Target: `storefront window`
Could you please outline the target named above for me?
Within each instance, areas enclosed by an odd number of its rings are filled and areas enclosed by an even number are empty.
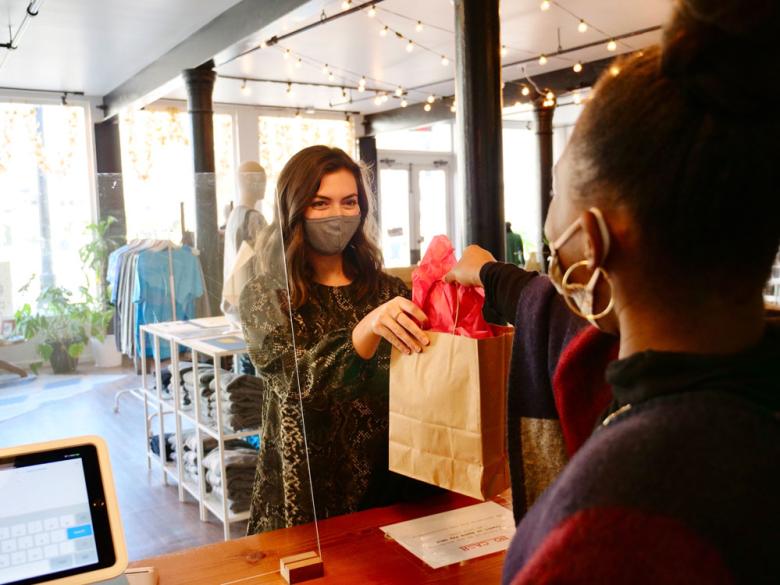
[[[273,217],[273,204],[277,178],[287,161],[296,153],[305,147],[321,144],[342,149],[351,156],[355,157],[355,135],[353,122],[340,119],[319,119],[287,117],[258,116],[260,163],[267,172],[266,196],[263,202],[263,212],[266,217]]]
[[[39,105],[0,103],[0,250],[0,316],[9,317],[25,303],[32,303],[42,288],[57,285],[75,291],[86,282],[77,250],[88,240],[84,230],[92,220],[93,200],[87,155],[85,109],[79,106]],[[25,291],[19,291],[29,280],[30,284]]]
[[[123,167],[123,182],[128,238],[153,238],[180,241],[184,230],[195,231],[194,181],[188,115],[176,109],[131,112],[122,116],[120,130]],[[214,114],[214,132],[218,217],[219,225],[225,225],[225,209],[235,196],[235,163],[233,117],[228,114]]]

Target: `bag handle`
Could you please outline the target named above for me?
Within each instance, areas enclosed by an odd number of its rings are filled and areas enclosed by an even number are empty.
[[[455,288],[456,304],[456,309],[453,327],[452,334],[456,334],[457,327],[459,316],[459,311],[460,305],[459,301],[460,299],[459,290],[457,285],[453,283]]]

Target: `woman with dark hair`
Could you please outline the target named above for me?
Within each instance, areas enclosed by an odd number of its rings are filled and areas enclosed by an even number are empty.
[[[619,74],[607,73],[599,82],[555,171],[555,193],[545,228],[552,252],[550,279],[495,262],[483,249],[470,248],[449,278],[486,288],[486,299],[516,323],[521,344],[513,355],[514,381],[561,378],[560,370],[576,348],[597,347],[604,358],[615,343],[618,357],[605,368],[606,388],[597,375],[580,376],[567,394],[548,396],[566,428],[567,399],[579,400],[580,430],[607,394],[609,405],[589,422],[594,431],[579,440],[575,432],[566,444],[573,456],[557,478],[525,513],[506,559],[503,583],[780,583],[780,421],[780,325],[766,318],[762,290],[780,242],[780,169],[773,156],[780,118],[775,108],[778,85],[776,31],[780,22],[776,1],[680,0],[661,47],[644,50],[618,62]],[[737,235],[733,246],[723,246],[723,229]],[[593,363],[584,363],[582,372],[598,372]],[[510,400],[525,390],[510,385]]]
[[[359,165],[340,149],[314,145],[299,152],[284,166],[277,183],[276,220],[257,241],[258,275],[244,287],[240,300],[240,314],[250,357],[264,385],[262,404],[262,436],[248,528],[250,534],[291,526],[392,502],[412,495],[418,484],[388,472],[387,452],[389,344],[379,344],[384,337],[403,351],[418,351],[429,341],[414,321],[423,322],[427,317],[408,299],[409,291],[400,280],[382,273],[381,253],[374,242],[371,202]]]

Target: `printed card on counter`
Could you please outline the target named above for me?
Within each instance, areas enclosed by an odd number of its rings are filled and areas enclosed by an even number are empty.
[[[434,569],[498,552],[507,550],[515,531],[514,519],[511,511],[495,502],[491,501],[425,517],[386,526],[380,528],[386,534]]]

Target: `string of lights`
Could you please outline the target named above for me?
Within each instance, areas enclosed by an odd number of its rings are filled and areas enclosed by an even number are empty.
[[[592,29],[610,40],[607,41],[606,47],[609,52],[615,52],[618,46],[617,41],[614,37],[598,27],[588,20],[585,19],[575,13],[570,9],[562,4],[559,0],[541,0],[540,9],[545,12],[554,7],[567,14],[577,21],[577,29],[579,33],[583,34]],[[623,45],[630,50],[635,50],[629,43],[622,42]]]
[[[407,107],[410,93],[427,96],[424,103],[424,109],[429,112],[437,99],[444,101],[452,99],[451,110],[455,110],[455,98],[438,97],[417,88],[409,88],[341,67],[331,65],[323,61],[294,51],[278,42],[289,35],[273,36],[252,50],[274,47],[281,51],[285,60],[292,60],[296,69],[305,65],[322,70],[329,83],[304,82],[273,80],[261,80],[274,83],[286,83],[288,96],[293,97],[295,85],[328,87],[341,90],[342,102],[330,106],[362,102],[372,99],[376,105],[383,105],[391,96],[400,99],[400,107]],[[358,3],[351,0],[342,0],[340,4],[342,12],[328,17],[324,10],[320,18],[323,23],[339,16],[361,12],[377,22],[379,35],[383,37],[395,37],[404,43],[407,52],[412,53],[416,48],[436,56],[443,66],[449,66],[452,61],[446,54],[435,50],[393,27],[380,17],[380,13],[395,16],[414,23],[416,32],[421,33],[427,28],[444,32],[454,36],[455,32],[445,28],[377,5],[382,1]],[[552,58],[572,63],[572,70],[576,73],[581,73],[585,66],[580,60],[575,61],[564,56],[569,53],[605,43],[608,52],[615,52],[620,44],[633,50],[632,45],[622,40],[638,33],[612,37],[589,21],[581,17],[556,0],[542,0],[539,7],[544,13],[554,7],[571,16],[577,23],[577,31],[582,34],[592,29],[605,37],[605,41],[599,41],[566,49],[561,46],[559,29],[558,51],[540,54],[524,49],[518,49],[502,43],[501,56],[506,58],[512,50],[535,56],[502,65],[502,69],[513,66],[535,62],[544,67]],[[247,83],[262,81],[238,76],[220,76],[241,81],[241,92],[247,96],[251,91]],[[539,94],[545,96],[545,102],[555,102],[555,96],[547,97],[547,92],[541,92],[536,88]],[[354,90],[360,94],[373,93],[373,97],[368,96],[352,99]],[[641,32],[649,32],[659,27],[654,27]],[[375,87],[367,87],[370,80]],[[313,24],[300,30],[311,28]]]
[[[417,47],[439,58],[442,66],[448,66],[452,60],[445,54],[438,52],[423,44],[413,39],[394,28],[390,26],[376,15],[376,10],[373,6],[368,9],[367,13],[370,18],[376,19],[379,25],[379,36],[386,37],[391,34],[403,42],[405,42],[406,51],[411,53]],[[415,29],[418,32],[423,32],[425,25],[421,20],[416,20]]]

